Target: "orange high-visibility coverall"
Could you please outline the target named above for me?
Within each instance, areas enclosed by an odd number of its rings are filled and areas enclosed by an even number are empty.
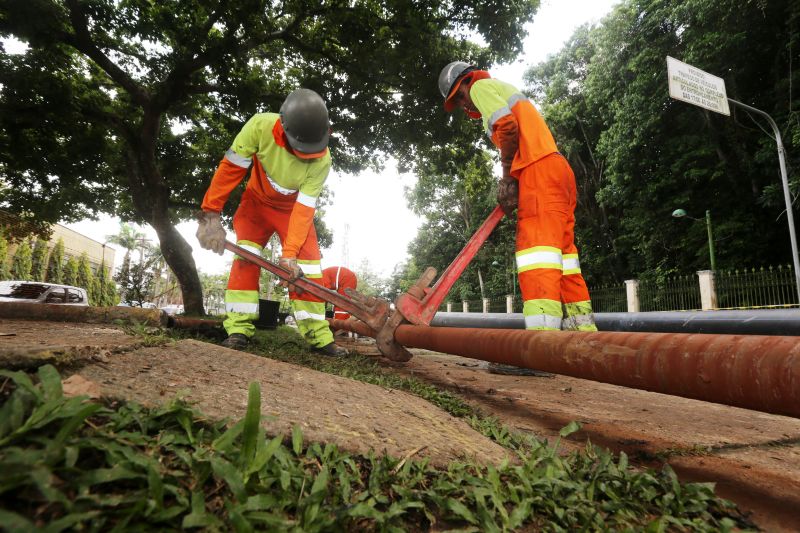
[[[546,330],[566,329],[596,331],[588,289],[581,274],[577,249],[574,243],[574,210],[576,206],[576,187],[574,174],[565,158],[559,153],[551,133],[541,116],[530,101],[512,85],[490,78],[485,71],[476,71],[471,79],[462,81],[472,84],[469,90],[470,99],[482,118],[486,132],[500,149],[510,136],[516,136],[517,149],[510,166],[511,176],[519,180],[519,201],[516,246],[516,263],[524,303],[523,312],[527,329]]]
[[[351,289],[355,290],[357,287],[357,277],[354,272],[344,267],[338,266],[334,266],[323,269],[322,274],[322,284],[327,288],[335,291],[342,295],[347,296],[345,289]],[[334,319],[345,320],[351,317],[349,313],[334,306]]]
[[[252,165],[252,171],[233,221],[238,245],[258,255],[274,232],[278,232],[281,241],[283,257],[295,257],[305,277],[318,283],[322,278],[319,249],[313,219],[317,198],[321,191],[330,167],[330,153],[315,159],[303,159],[296,157],[289,146],[278,115],[274,113],[260,113],[251,118],[237,136],[220,164],[204,197],[202,209],[221,212],[231,192],[242,180]],[[258,295],[260,267],[236,257],[233,262],[225,297],[227,315],[224,326],[228,334],[240,333],[251,337],[255,329],[252,321],[258,317]],[[333,342],[333,335],[325,318],[325,303],[307,292],[300,294],[290,291],[289,295],[299,330],[313,346],[321,347]]]

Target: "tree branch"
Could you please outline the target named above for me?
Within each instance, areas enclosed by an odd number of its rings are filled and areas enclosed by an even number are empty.
[[[143,107],[150,103],[150,94],[109,58],[96,46],[89,31],[86,18],[77,0],[67,0],[71,22],[75,30],[73,46],[95,62],[101,68],[117,83],[127,91],[135,102]]]

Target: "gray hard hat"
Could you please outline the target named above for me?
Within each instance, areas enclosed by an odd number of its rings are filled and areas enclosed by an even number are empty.
[[[282,126],[292,149],[307,154],[314,154],[322,151],[327,147],[330,134],[330,126],[327,108],[325,102],[319,94],[310,89],[300,88],[289,94],[281,106],[280,115]]]
[[[477,68],[468,63],[460,61],[455,61],[450,63],[441,70],[438,80],[438,86],[441,93],[444,98],[447,99],[453,89],[455,84],[463,75]]]

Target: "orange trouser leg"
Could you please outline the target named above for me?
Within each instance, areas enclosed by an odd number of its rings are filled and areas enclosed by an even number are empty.
[[[527,329],[561,329],[565,308],[568,320],[566,324],[572,329],[574,311],[585,311],[586,304],[591,317],[591,308],[587,289],[578,266],[577,250],[574,244],[574,210],[576,203],[576,191],[574,175],[566,160],[559,154],[552,154],[522,170],[520,177],[520,189],[517,231],[517,267],[524,304],[523,311]]]
[[[287,200],[286,205],[263,203],[246,190],[233,221],[238,244],[258,253],[276,231],[283,243],[286,237],[293,201]],[[228,314],[225,324],[227,333],[243,333],[251,337],[255,329],[251,322],[258,316],[258,299],[260,268],[244,260],[236,258],[233,263],[226,293],[226,306]],[[306,292],[300,295],[290,290],[289,295],[300,332],[313,346],[323,346],[333,341],[333,336],[324,315],[324,302]],[[315,229],[311,226],[308,237],[298,253],[298,263],[306,277],[318,283],[321,279],[320,255]]]
[[[259,285],[260,267],[244,260],[236,256],[233,262],[225,295],[226,315],[224,326],[229,335],[236,333],[252,336],[255,331],[254,320],[258,318],[259,308]],[[233,225],[238,245],[254,253],[259,254],[275,229],[271,222],[276,219],[270,208],[252,196],[246,191],[234,216]]]

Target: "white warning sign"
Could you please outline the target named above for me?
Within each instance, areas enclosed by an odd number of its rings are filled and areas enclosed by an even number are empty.
[[[667,56],[667,63],[669,83],[669,93],[672,98],[683,101],[726,115],[730,115],[724,80],[671,57]]]

